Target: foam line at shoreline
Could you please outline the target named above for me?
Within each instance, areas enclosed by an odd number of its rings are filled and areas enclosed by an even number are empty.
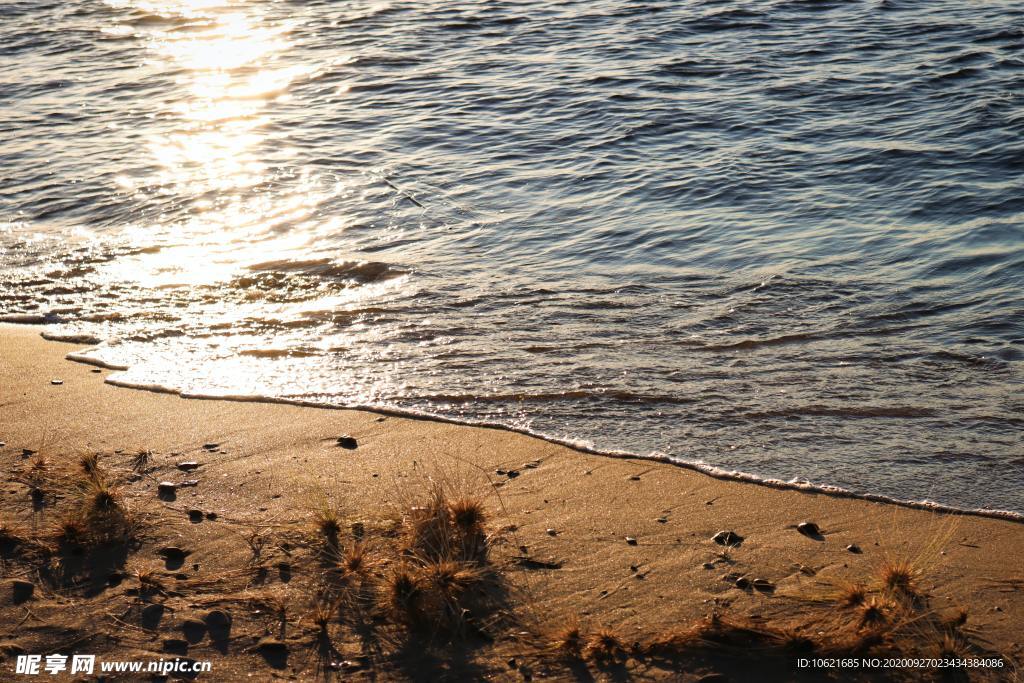
[[[183,399],[212,400],[277,404],[332,410],[357,410],[398,417],[502,430],[521,434],[597,456],[625,459],[641,459],[669,464],[698,472],[717,479],[743,482],[783,490],[793,490],[842,498],[857,499],[948,514],[968,515],[1024,522],[1024,514],[1007,510],[962,508],[928,500],[908,500],[873,493],[852,491],[841,487],[804,481],[786,481],[722,468],[699,461],[691,461],[660,452],[644,454],[618,450],[601,450],[584,440],[561,437],[501,423],[453,418],[428,412],[377,405],[339,405],[307,400],[258,395],[228,394],[185,392],[175,388],[153,383],[134,382],[118,378],[116,374],[105,377],[106,383],[117,387],[176,395]],[[120,372],[127,371],[129,367],[104,362],[91,357],[85,351],[66,353],[67,360]],[[43,332],[40,336],[49,341],[79,344],[100,343],[80,335],[61,335]]]

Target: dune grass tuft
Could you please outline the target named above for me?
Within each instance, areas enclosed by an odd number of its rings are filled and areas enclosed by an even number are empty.
[[[312,611],[312,618],[313,622],[317,627],[322,637],[325,636],[331,622],[334,618],[337,612],[338,605],[334,602],[321,598],[315,602]]]
[[[864,584],[856,583],[846,585],[842,587],[837,597],[837,601],[842,605],[846,607],[858,607],[862,605],[867,598],[867,588]]]
[[[327,539],[336,539],[342,529],[341,520],[336,510],[332,508],[323,508],[316,511],[314,518],[314,523],[317,529],[322,536]]]
[[[79,456],[78,463],[81,472],[90,477],[95,476],[99,468],[99,455],[96,453],[90,453]]]
[[[883,586],[894,593],[913,597],[917,592],[917,579],[920,571],[911,563],[905,560],[887,561],[880,570],[879,577]]]
[[[585,648],[585,654],[587,658],[603,662],[608,662],[620,659],[624,656],[625,652],[622,641],[612,629],[602,628],[593,633],[588,639]]]
[[[859,628],[874,627],[887,623],[897,608],[891,601],[876,596],[862,603],[859,608]]]
[[[159,573],[150,569],[136,569],[133,573],[139,585],[139,591],[141,595],[146,596],[156,594],[163,594],[166,587]]]
[[[66,514],[60,518],[54,523],[53,532],[53,538],[60,546],[68,548],[80,548],[88,543],[89,530],[86,522],[81,515],[75,514]]]
[[[483,503],[475,498],[463,497],[450,503],[449,508],[455,525],[464,532],[477,532],[482,530],[487,518]]]
[[[387,575],[383,587],[383,601],[385,609],[389,613],[401,623],[410,624],[418,623],[421,619],[420,608],[421,599],[423,594],[422,587],[418,578],[408,567],[400,566]]]
[[[554,632],[551,643],[554,650],[572,659],[581,659],[586,642],[578,621],[572,620]]]

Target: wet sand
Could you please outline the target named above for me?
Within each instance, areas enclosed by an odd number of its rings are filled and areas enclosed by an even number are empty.
[[[0,457],[7,478],[0,503],[4,521],[28,530],[46,525],[46,509],[33,511],[26,486],[10,476],[26,463],[25,448],[58,462],[94,452],[115,464],[141,451],[150,452],[148,472],[125,485],[125,495],[158,522],[128,565],[164,568],[154,549],[171,544],[189,549],[186,569],[193,579],[227,577],[246,561],[245,529],[298,526],[310,515],[311,500],[325,493],[351,521],[395,517],[433,477],[485,500],[492,528],[504,529],[506,570],[525,620],[541,630],[571,620],[615,629],[626,642],[654,636],[672,627],[716,613],[810,632],[825,622],[835,592],[846,583],[870,582],[886,561],[911,560],[935,610],[967,607],[971,629],[1006,658],[1020,658],[1024,621],[1024,525],[1008,520],[950,514],[720,479],[664,463],[597,456],[506,431],[358,412],[262,403],[183,399],[172,395],[118,388],[102,382],[108,371],[68,361],[64,356],[77,347],[41,340],[38,328],[2,325],[0,331]],[[75,598],[38,588],[31,614],[0,599],[0,609],[10,610],[0,633],[7,655],[91,636],[93,649],[114,653],[160,653],[161,634],[118,626],[125,621],[102,606],[120,589]],[[221,672],[211,680],[245,679],[250,652],[210,650],[195,644],[191,657],[209,655]],[[482,655],[481,673],[511,677],[504,659],[522,646],[504,641]],[[176,615],[232,596],[196,589],[206,602],[183,590],[172,601]],[[158,482],[193,480],[198,484],[175,490],[172,501],[158,498]],[[766,580],[771,592],[737,588],[729,575]],[[744,540],[731,550],[710,540],[718,531],[733,531]],[[795,529],[800,522],[813,521],[822,533],[807,536]],[[306,676],[295,658],[280,675]],[[94,626],[76,622],[67,608],[72,603]],[[339,435],[355,437],[355,450],[338,446]],[[217,516],[190,523],[189,509]],[[185,460],[200,463],[191,473],[175,467]],[[661,676],[682,675],[668,667],[655,672]]]

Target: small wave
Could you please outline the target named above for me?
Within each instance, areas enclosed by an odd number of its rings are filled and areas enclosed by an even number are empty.
[[[296,273],[326,278],[351,279],[363,282],[371,282],[407,274],[408,271],[389,263],[372,261],[346,261],[338,262],[326,258],[322,259],[298,260],[287,259],[263,262],[248,266],[247,270],[254,272]]]
[[[599,389],[593,390],[579,389],[563,391],[532,393],[519,392],[496,394],[434,394],[416,397],[434,403],[448,403],[535,402],[550,402],[564,400],[611,400],[620,402],[654,404],[660,403],[671,404],[688,404],[695,403],[697,399],[685,397],[655,394],[646,394],[614,389]]]
[[[42,337],[47,340],[84,345],[95,345],[100,344],[102,340],[92,335],[76,333],[59,333],[46,331],[41,333]]]
[[[776,337],[761,339],[748,339],[735,342],[716,344],[691,339],[676,341],[677,345],[689,347],[694,350],[711,352],[720,351],[756,349],[756,348],[801,343],[818,340],[828,335],[828,332],[809,332],[784,335]]]
[[[251,357],[272,359],[283,358],[315,357],[323,354],[313,351],[307,351],[296,349],[247,349],[238,351],[238,355]]]
[[[0,314],[0,322],[5,323],[39,325],[55,322],[54,318],[48,314],[11,313],[7,314]]]
[[[864,418],[919,418],[934,417],[939,414],[935,409],[922,407],[906,406],[838,406],[810,405],[783,409],[743,413],[744,417],[755,419],[765,418],[810,416],[819,417]]]
[[[93,357],[89,355],[88,350],[81,352],[73,352],[66,355],[66,359],[88,365],[104,368],[117,371],[128,371],[130,366],[108,362]],[[70,339],[61,339],[60,341],[75,343],[81,343]]]

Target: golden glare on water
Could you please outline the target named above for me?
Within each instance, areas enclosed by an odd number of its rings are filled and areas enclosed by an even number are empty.
[[[175,196],[190,207],[190,217],[172,226],[172,234],[166,235],[167,225],[157,226],[175,246],[141,255],[113,277],[125,277],[155,287],[185,286],[227,280],[249,264],[305,248],[309,239],[287,234],[286,227],[304,224],[321,201],[335,191],[322,188],[308,172],[293,173],[285,186],[264,187],[274,182],[274,175],[265,157],[270,140],[266,131],[273,122],[269,104],[287,100],[289,85],[313,72],[312,66],[280,63],[289,45],[290,24],[268,21],[257,7],[244,3],[209,0],[142,1],[110,0],[109,4],[151,14],[163,20],[137,36],[145,40],[152,65],[175,74],[179,98],[164,109],[171,118],[158,117],[159,124],[148,137],[148,146],[159,170],[145,179],[119,179],[125,189],[156,187],[161,194]],[[275,165],[280,165],[287,147],[274,140]],[[152,237],[145,226],[138,226],[140,244]]]

